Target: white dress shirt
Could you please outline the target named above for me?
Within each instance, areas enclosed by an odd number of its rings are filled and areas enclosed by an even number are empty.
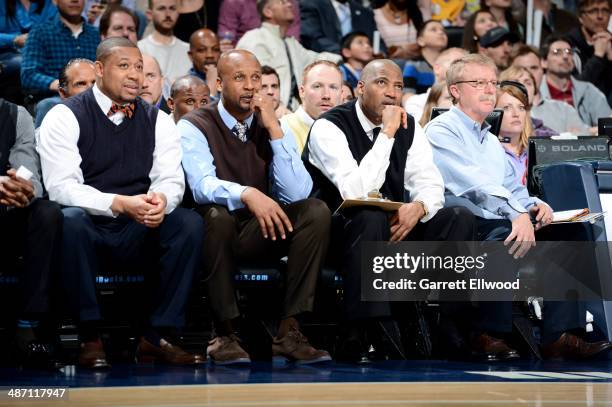
[[[338,189],[343,199],[353,199],[367,196],[369,191],[380,189],[385,181],[386,172],[390,162],[390,156],[395,139],[389,138],[382,131],[376,139],[372,148],[358,165],[350,150],[346,136],[336,125],[326,119],[317,119],[311,129],[309,143],[309,161],[324,174]],[[444,204],[444,184],[440,173],[433,161],[432,151],[421,127],[415,121],[415,130],[412,144],[407,154],[404,176],[404,188],[410,192],[410,201],[423,201],[429,213],[420,221],[424,222],[432,218]],[[359,122],[369,138],[373,140],[373,132],[376,127],[365,115],[357,101],[356,109]]]
[[[80,164],[82,160],[77,143],[79,138],[80,130],[76,116],[67,106],[60,104],[52,108],[45,117],[40,128],[37,149],[40,156],[44,183],[51,200],[65,206],[81,207],[92,215],[114,216],[111,206],[116,194],[106,193],[85,184]],[[166,213],[172,212],[181,202],[185,187],[183,171],[181,165],[182,154],[180,138],[173,120],[165,113],[159,110],[155,127],[155,148],[153,154],[153,163],[149,175],[151,182],[149,190],[165,194],[167,201]],[[94,85],[93,90],[96,101],[105,116],[109,111],[113,102]],[[118,112],[108,118],[117,126],[124,121],[124,113]]]

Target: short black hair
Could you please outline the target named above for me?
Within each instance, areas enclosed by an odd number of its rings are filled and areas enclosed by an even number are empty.
[[[551,46],[554,42],[561,41],[568,43],[572,48],[573,46],[571,40],[567,36],[553,33],[549,35],[541,46],[540,51],[540,55],[542,60],[547,60],[548,55]]]
[[[66,90],[68,85],[68,81],[67,72],[70,67],[78,63],[87,63],[94,66],[94,62],[88,59],[84,58],[74,58],[69,61],[65,64],[60,73],[59,78],[59,88]]]
[[[436,23],[440,24],[444,27],[440,21],[431,19],[424,22],[423,23],[418,29],[417,32],[417,38],[421,37],[427,26],[432,23]]]
[[[261,21],[264,21],[265,19],[263,12],[264,9],[267,5],[269,1],[270,0],[257,0],[256,3],[256,5],[257,11],[260,17]]]
[[[101,34],[106,36],[107,32],[110,27],[110,21],[113,14],[118,13],[124,13],[129,15],[133,20],[135,24],[136,30],[138,33],[139,25],[139,20],[133,11],[126,7],[121,5],[113,5],[106,9],[106,10],[100,18],[99,26],[99,30]]]
[[[123,37],[112,37],[101,41],[96,50],[96,61],[104,62],[112,53],[114,48],[120,47],[129,48],[134,48],[138,49],[138,46],[128,39]]]
[[[369,41],[369,37],[365,32],[359,31],[352,31],[344,36],[341,41],[342,47],[342,49],[350,49],[352,43],[356,38],[361,37],[366,37]]]
[[[280,78],[276,70],[273,68],[267,65],[265,65],[261,67],[262,76],[263,75],[274,75],[276,76],[279,83],[280,85]]]
[[[196,76],[192,75],[186,75],[176,79],[173,84],[170,91],[170,97],[175,98],[179,92],[185,88],[190,86],[191,84],[196,85],[202,85],[207,86],[206,82],[200,78]]]

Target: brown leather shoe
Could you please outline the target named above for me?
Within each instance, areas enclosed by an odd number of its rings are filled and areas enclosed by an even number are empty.
[[[485,333],[483,333],[472,340],[472,355],[477,358],[486,361],[501,361],[520,358],[520,356],[518,352],[508,346],[504,340],[493,337]]]
[[[559,360],[566,359],[583,359],[592,357],[605,351],[612,348],[612,343],[605,341],[601,341],[592,343],[584,341],[583,339],[567,332],[562,334],[558,340],[549,345],[542,347],[542,355],[547,359],[555,359]]]
[[[102,369],[109,368],[110,364],[107,362],[106,357],[101,340],[99,339],[95,341],[83,342],[80,346],[80,351],[78,359],[78,366],[90,369]]]
[[[281,359],[299,364],[310,364],[331,361],[331,356],[326,350],[318,350],[309,344],[308,340],[296,327],[292,327],[284,337],[280,338],[277,337],[273,338],[272,351],[274,359]]]
[[[196,353],[189,353],[185,351],[178,346],[170,343],[163,339],[161,341],[160,345],[156,346],[147,341],[144,337],[141,337],[136,350],[136,361],[139,363],[154,363],[154,362],[173,365],[195,365],[205,363],[206,359],[203,355]]]
[[[207,355],[213,363],[220,365],[239,364],[251,363],[249,355],[239,344],[240,340],[236,335],[232,334],[228,336],[218,336],[209,341],[207,349]]]

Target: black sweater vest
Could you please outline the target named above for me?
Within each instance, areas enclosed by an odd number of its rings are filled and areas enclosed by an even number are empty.
[[[82,170],[85,184],[93,187],[103,192],[132,196],[147,192],[151,183],[149,175],[153,164],[153,157],[155,146],[155,131],[158,109],[149,105],[138,98],[135,102],[134,115],[129,120],[127,116],[119,126],[115,125],[101,109],[96,100],[92,89],[88,90],[63,102],[76,116],[80,130],[78,142],[79,153],[82,159],[80,166]]]
[[[395,135],[395,139],[390,156],[390,163],[386,173],[385,182],[379,190],[386,198],[396,201],[405,201],[406,191],[404,187],[404,173],[406,165],[407,153],[412,144],[415,126],[413,118],[408,114],[408,124],[407,128],[400,127]],[[349,148],[358,165],[366,154],[370,151],[374,144],[369,138],[359,122],[356,109],[356,101],[352,101],[329,110],[318,118],[328,120],[339,128],[344,134],[347,139]],[[309,162],[309,150],[307,141],[302,157],[303,161],[313,180],[313,188],[311,196],[321,199],[327,203],[329,208],[333,211],[341,204],[342,198],[336,186]]]

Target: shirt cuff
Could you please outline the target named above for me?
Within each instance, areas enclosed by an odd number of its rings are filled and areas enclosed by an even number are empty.
[[[228,187],[229,197],[227,201],[228,210],[233,211],[239,209],[244,208],[244,204],[241,199],[241,195],[248,187],[237,184],[235,184]]]

